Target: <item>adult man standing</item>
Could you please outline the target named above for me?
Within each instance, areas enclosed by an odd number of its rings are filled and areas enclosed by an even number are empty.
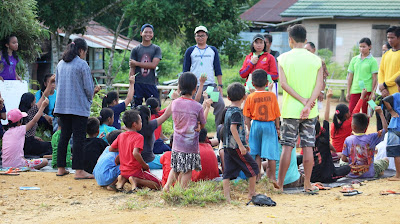
[[[194,32],[195,38],[197,44],[188,48],[185,53],[184,57],[183,68],[183,72],[187,72],[189,71],[195,74],[198,80],[198,86],[199,84],[199,80],[202,74],[206,74],[207,78],[202,91],[206,89],[210,86],[214,87],[214,91],[220,91],[218,102],[215,102],[211,105],[214,109],[215,121],[216,127],[221,123],[224,107],[225,109],[225,104],[222,97],[223,94],[222,89],[223,88],[222,81],[222,74],[219,57],[218,51],[215,47],[207,45],[208,31],[206,27],[202,26],[196,27]],[[215,81],[215,75],[218,81],[218,87]],[[204,101],[202,96],[200,102]]]
[[[277,51],[271,50],[272,40],[273,40],[272,35],[268,34],[265,34],[264,36],[264,40],[266,44],[267,52],[269,53],[277,59],[277,57],[281,54]]]
[[[154,35],[154,27],[150,24],[144,24],[141,28],[142,43],[133,49],[131,53],[130,62],[130,70],[129,74],[133,75],[137,74],[134,89],[135,87],[134,100],[136,105],[142,105],[144,97],[146,101],[150,97],[154,97],[159,99],[159,93],[157,89],[156,84],[155,69],[162,58],[161,48],[151,42]]]

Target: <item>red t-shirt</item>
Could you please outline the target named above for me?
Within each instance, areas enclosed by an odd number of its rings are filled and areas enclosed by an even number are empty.
[[[200,171],[192,171],[192,178],[191,178],[193,182],[196,182],[200,180],[211,180],[219,176],[218,163],[217,158],[210,144],[206,143],[199,143],[199,148],[201,160],[202,170]]]
[[[128,175],[142,169],[142,165],[134,158],[133,153],[134,148],[139,148],[139,152],[142,152],[143,150],[144,139],[142,135],[136,132],[132,131],[129,131],[119,134],[117,138],[111,145],[111,147],[119,150],[120,162],[120,167],[121,175]]]
[[[171,166],[171,151],[167,151],[162,155],[160,159],[160,163],[162,164],[163,173],[162,178],[162,185],[164,186],[166,183],[167,182],[170,171],[172,169]]]
[[[154,132],[156,141],[158,138],[159,140],[162,130],[162,125],[160,125],[160,127],[159,125],[155,131]],[[166,108],[162,110],[157,113],[157,116],[156,114],[152,114],[151,116],[151,120],[153,120],[163,115],[166,110]]]
[[[253,55],[253,52],[248,55],[247,55],[243,63],[243,65],[239,72],[239,73],[242,78],[246,78],[246,82],[250,73],[254,73],[252,72],[257,69],[261,69],[268,73],[269,74],[273,80],[277,80],[279,77],[277,69],[276,62],[274,56],[273,56],[267,52],[264,52],[259,58],[258,62],[254,65],[253,63],[252,65],[251,59]]]

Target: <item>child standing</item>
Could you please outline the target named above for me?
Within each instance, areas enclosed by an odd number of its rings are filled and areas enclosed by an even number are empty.
[[[0,67],[2,68],[0,72],[0,80],[20,80],[21,78],[17,75],[16,71],[16,67],[19,61],[19,58],[16,52],[18,49],[18,40],[16,36],[14,35],[10,35],[3,39],[1,44],[0,61]]]
[[[191,97],[196,93],[197,79],[193,73],[185,72],[179,77],[178,84],[182,96],[171,103],[172,117],[175,125],[173,139],[171,162],[171,167],[172,169],[168,177],[168,181],[164,187],[164,191],[168,191],[170,186],[174,184],[174,183],[180,174],[180,185],[184,188],[186,187],[192,176],[192,170],[201,170],[201,164],[199,150],[199,134],[198,123],[200,123],[200,129],[204,128],[206,121],[204,115],[202,106]]]
[[[268,169],[267,177],[275,183],[276,181],[275,175],[276,161],[280,159],[279,150],[278,135],[280,127],[279,121],[280,113],[278,102],[275,94],[264,89],[268,85],[267,74],[264,70],[258,69],[252,73],[252,83],[256,90],[248,96],[245,102],[243,113],[245,117],[245,122],[249,132],[250,132],[249,138],[250,154],[256,161],[260,171],[261,167],[261,158],[268,159]]]
[[[244,100],[246,99],[245,88],[242,84],[236,82],[229,85],[227,89],[228,98],[231,102],[231,106],[227,108],[225,115],[224,126],[224,135],[223,139],[224,155],[223,187],[226,200],[230,203],[230,191],[229,180],[237,178],[241,169],[249,179],[249,189],[248,198],[251,199],[255,194],[256,177],[259,173],[259,169],[257,164],[248,152],[248,145],[246,139],[246,132],[243,113],[240,108]]]
[[[99,132],[99,136],[98,134],[97,138],[103,137],[102,138],[105,142],[109,144],[109,143],[106,137],[109,133],[117,129],[114,127],[112,125],[114,121],[114,113],[112,109],[108,108],[103,108],[100,112],[98,119],[100,121]]]
[[[308,193],[313,191],[310,180],[313,164],[313,154],[312,149],[315,145],[315,123],[317,122],[318,108],[314,106],[322,88],[323,82],[323,73],[321,68],[322,64],[321,59],[304,48],[306,40],[306,29],[301,25],[295,25],[288,28],[289,38],[289,44],[292,50],[283,54],[278,57],[279,67],[279,76],[283,90],[283,97],[282,114],[283,120],[281,130],[281,142],[283,149],[281,156],[278,179],[278,186],[280,190],[283,190],[283,186],[286,173],[290,163],[292,150],[295,146],[299,134],[301,140],[300,145],[304,153],[303,161],[305,174],[304,188]]]
[[[98,159],[108,145],[103,139],[97,137],[99,133],[99,125],[100,123],[98,119],[94,117],[89,117],[87,122],[87,126],[86,131],[88,136],[89,137],[85,139],[84,154],[84,159],[85,163],[84,168],[85,171],[91,174],[96,164]],[[85,179],[89,179],[87,178],[82,178]],[[92,179],[94,178],[89,178]]]
[[[129,87],[126,99],[125,98],[124,102],[118,103],[119,97],[118,93],[114,91],[110,92],[106,95],[104,97],[102,102],[102,106],[103,108],[107,107],[113,110],[114,112],[114,120],[112,126],[116,128],[117,129],[121,129],[121,125],[120,116],[121,113],[126,110],[126,108],[133,99],[134,91],[135,77],[136,76],[132,75],[129,78]]]
[[[350,174],[348,176],[352,178],[366,178],[377,177],[383,174],[384,170],[386,170],[389,164],[388,158],[385,158],[380,160],[374,161],[374,155],[376,145],[382,141],[387,130],[388,126],[383,114],[381,107],[377,106],[375,110],[382,120],[383,129],[375,133],[369,134],[365,134],[368,127],[369,119],[367,115],[362,113],[353,114],[352,125],[351,123],[352,129],[355,134],[346,138],[343,151],[342,158],[343,162],[348,162],[351,168]],[[366,90],[364,89],[362,94],[366,95]]]
[[[48,162],[46,158],[28,160],[24,158],[24,153],[23,149],[25,140],[25,136],[26,132],[32,128],[38,121],[49,102],[47,98],[41,104],[41,105],[38,111],[34,117],[26,125],[22,125],[22,121],[23,117],[28,117],[27,113],[22,112],[18,109],[14,109],[8,112],[7,117],[9,121],[9,129],[5,133],[3,137],[2,148],[2,167],[27,167],[31,168],[40,169],[48,164]]]
[[[128,131],[125,132],[119,135],[115,141],[111,145],[108,151],[119,151],[120,167],[121,175],[118,176],[118,180],[116,187],[118,191],[122,191],[125,183],[129,180],[132,186],[131,190],[132,194],[137,188],[142,186],[157,190],[161,188],[161,182],[159,179],[149,172],[149,166],[146,164],[141,155],[141,151],[143,150],[144,137],[137,132],[142,129],[142,122],[138,111],[130,110],[125,112],[122,119]]]

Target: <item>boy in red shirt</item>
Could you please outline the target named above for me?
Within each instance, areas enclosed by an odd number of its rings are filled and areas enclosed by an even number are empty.
[[[142,122],[138,111],[130,110],[125,112],[122,119],[128,131],[121,134],[118,137],[112,144],[109,151],[119,151],[121,175],[118,176],[118,180],[116,187],[118,191],[122,191],[125,183],[129,180],[132,186],[132,189],[126,193],[132,193],[136,191],[138,187],[146,187],[157,190],[161,189],[161,181],[155,176],[149,172],[149,166],[144,161],[140,153],[143,151],[144,137],[136,132],[142,129]]]

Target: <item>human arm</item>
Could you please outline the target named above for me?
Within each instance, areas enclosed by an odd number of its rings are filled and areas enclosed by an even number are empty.
[[[351,95],[350,93],[353,80],[354,74],[350,72],[349,71],[347,78],[347,90],[346,99],[349,103],[350,99],[350,95]]]
[[[192,47],[190,47],[185,51],[183,65],[183,72],[187,72],[190,71],[191,65],[191,56],[190,56],[193,51],[194,47],[193,45]]]
[[[366,100],[365,97],[367,93],[367,90],[365,89],[363,89],[361,93],[361,96],[356,105],[351,114],[359,113],[361,108],[363,104],[363,101]]]
[[[248,152],[247,151],[242,142],[240,139],[239,134],[237,130],[237,124],[231,124],[230,129],[233,137],[236,142],[237,143],[242,155],[244,155]]]
[[[383,99],[383,102],[385,106],[393,118],[394,117],[399,117],[399,116],[396,111],[394,111],[392,107],[394,99],[393,100],[393,95],[392,95],[390,96],[389,96]]]
[[[280,119],[278,116],[275,120],[275,124],[278,137],[280,136]]]
[[[115,148],[111,146],[109,148],[110,153],[111,152],[118,152],[119,151],[118,148]]]
[[[118,154],[115,159],[115,163],[117,166],[120,165],[120,158]]]
[[[245,123],[245,126],[246,124],[247,130],[248,132],[246,133],[249,133],[251,128],[251,120],[253,120],[249,117],[245,116],[245,121],[244,119]]]
[[[85,63],[83,66],[82,71],[83,75],[82,73],[83,88],[86,96],[89,102],[93,102],[92,101],[94,94],[94,85],[93,80],[89,66]]]
[[[46,108],[49,103],[49,102],[48,98],[45,98],[43,102],[42,102],[40,107],[38,111],[31,121],[29,121],[26,125],[26,131],[30,130],[38,121],[43,114],[44,109]]]
[[[307,103],[307,99],[300,96],[293,88],[288,85],[285,73],[282,67],[278,63],[279,67],[279,77],[281,84],[282,89],[286,91],[289,94],[300,102],[304,105],[308,104]]]
[[[378,85],[377,73],[373,73],[372,76],[373,80],[371,93],[369,97],[369,101],[370,100],[375,98],[375,92]]]
[[[203,104],[204,116],[206,120],[212,103],[212,99],[204,99]]]
[[[207,79],[207,75],[203,74],[201,74],[199,81],[199,86],[196,93],[195,97],[195,101],[200,102],[202,91],[203,93],[204,84]]]
[[[218,75],[217,77],[218,85],[218,89],[221,95],[222,97],[223,95],[223,90],[221,86],[223,85],[222,82],[222,75]]]
[[[133,155],[136,160],[141,164],[143,170],[149,170],[149,167],[147,163],[146,164],[142,157],[140,152],[139,148],[134,148],[133,151]]]
[[[152,62],[141,62],[131,59],[130,60],[130,67],[133,68],[137,66],[138,67],[140,67],[146,69],[155,69],[158,65],[160,61],[160,58],[153,58]]]
[[[243,78],[247,78],[249,75],[254,69],[256,63],[257,63],[258,59],[257,57],[257,61],[254,63],[250,60],[252,59],[252,54],[248,54],[250,55],[247,55],[243,63],[242,67],[239,71],[239,75]]]
[[[156,119],[157,121],[157,126],[163,125],[161,124],[163,123],[171,116],[172,112],[171,108],[171,104],[169,105],[168,106],[165,111],[161,116]]]
[[[330,103],[333,93],[332,95],[332,90],[330,89],[328,89],[326,97],[326,101],[325,114],[324,120],[329,121],[330,117],[329,119],[330,111]]]
[[[348,158],[346,158],[348,157],[344,155],[344,154],[342,154],[341,159],[343,162],[349,162]]]
[[[135,89],[134,91],[135,77],[137,76],[133,75],[130,75],[129,78],[129,86],[127,96],[124,102],[126,107],[130,104],[133,99],[134,93]]]
[[[386,131],[388,130],[388,125],[386,119],[384,115],[381,107],[379,106],[377,106],[374,108],[377,114],[379,114],[380,117],[382,122],[382,129]]]
[[[315,101],[318,97],[322,89],[322,85],[323,75],[322,68],[319,68],[315,86],[311,96],[307,101],[307,102],[300,114],[300,118],[307,119],[310,113],[311,109],[315,103]]]

